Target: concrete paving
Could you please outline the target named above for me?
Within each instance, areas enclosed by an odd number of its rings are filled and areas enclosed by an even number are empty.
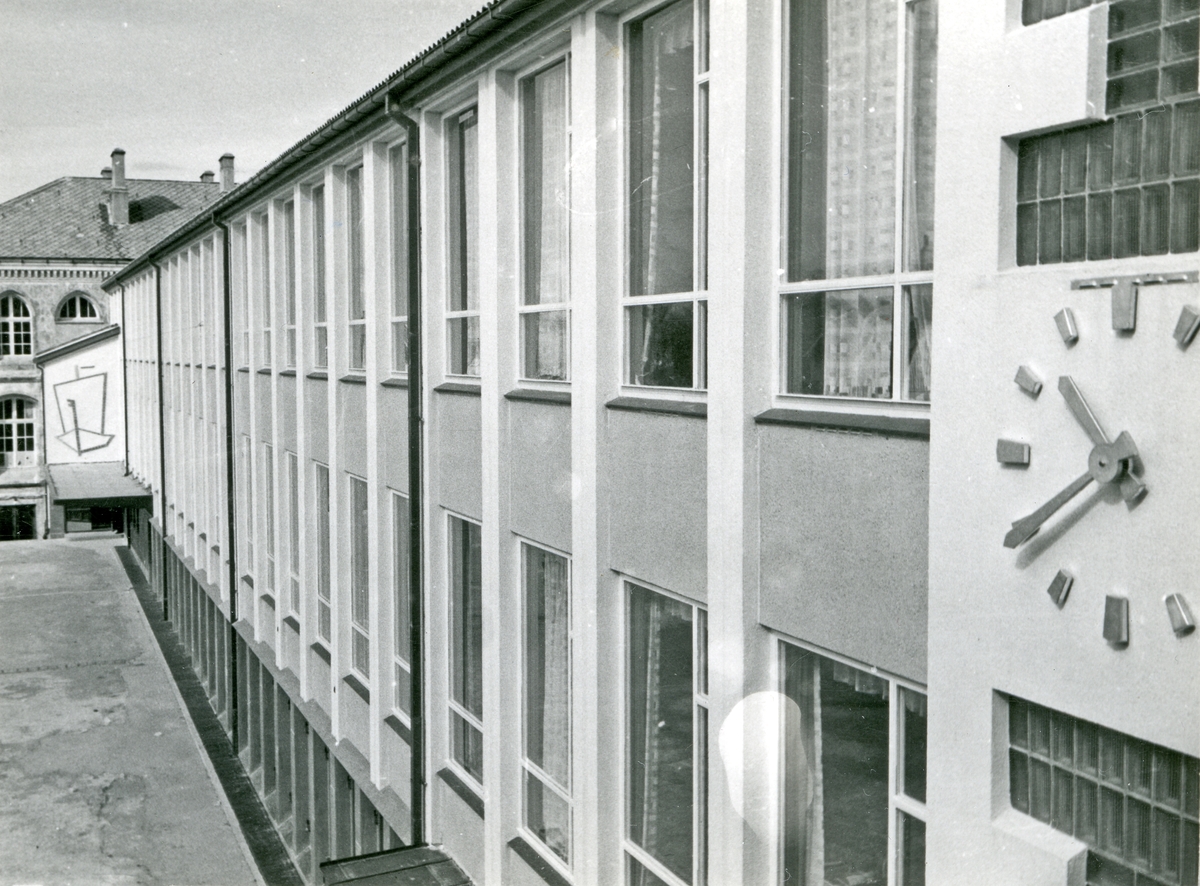
[[[0,543],[0,886],[85,886],[166,886],[248,886],[262,882],[181,704],[172,679],[114,550],[123,540],[112,537]]]

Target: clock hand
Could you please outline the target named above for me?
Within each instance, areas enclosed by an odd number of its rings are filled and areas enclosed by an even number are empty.
[[[1069,376],[1061,376],[1058,383],[1058,387],[1073,415],[1083,428],[1095,445],[1107,445],[1109,441],[1073,379]]]
[[[1069,485],[1038,509],[1027,516],[1013,522],[1012,527],[1004,538],[1004,547],[1015,548],[1029,539],[1039,530],[1042,524],[1095,479],[1091,469],[1072,481]]]

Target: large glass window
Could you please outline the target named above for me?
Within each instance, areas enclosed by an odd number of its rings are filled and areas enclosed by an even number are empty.
[[[478,138],[476,109],[471,108],[455,116],[448,126],[449,151],[448,156],[448,210],[450,265],[449,304],[447,314],[447,342],[448,374],[478,377],[480,353],[478,240],[479,203],[478,182]]]
[[[520,309],[521,378],[535,380],[566,380],[569,376],[570,349],[569,328],[569,106],[567,61],[563,60],[521,80],[523,206],[523,303]]]
[[[393,529],[392,546],[394,628],[395,632],[393,653],[394,661],[392,707],[406,719],[411,716],[411,665],[412,657],[411,634],[412,625],[411,612],[412,601],[411,588],[410,516],[408,498],[393,492],[391,496]]]
[[[567,866],[571,861],[571,765],[570,696],[571,666],[569,561],[564,557],[528,544],[521,544],[524,591],[524,825]]]
[[[99,316],[95,306],[88,296],[81,293],[72,293],[61,305],[58,312],[58,320],[63,322],[97,320]]]
[[[349,480],[350,503],[350,553],[352,668],[365,678],[370,676],[370,613],[369,548],[368,540],[369,526],[368,486],[365,480],[351,476]]]
[[[314,341],[313,366],[324,369],[328,364],[328,343],[326,277],[326,228],[325,193],[323,184],[312,187],[310,194],[310,201],[312,217],[311,245],[310,243],[313,303]]]
[[[706,387],[706,313],[708,82],[706,0],[678,0],[628,24],[626,37],[629,53],[628,129],[629,139],[627,182],[629,274],[625,313],[626,384],[681,388]]]
[[[281,206],[282,228],[282,277],[283,283],[281,295],[284,301],[285,343],[285,366],[294,369],[296,365],[296,276],[295,253],[295,204],[293,200],[287,200]]]
[[[349,295],[348,309],[349,313],[349,369],[356,371],[364,370],[366,365],[365,286],[365,251],[363,204],[363,168],[359,166],[346,171],[347,232]]]
[[[300,610],[300,538],[299,479],[298,458],[295,452],[286,452],[287,507],[288,521],[289,595],[288,606],[291,613],[298,614]]]
[[[253,258],[253,296],[257,301],[260,310],[262,351],[259,355],[261,366],[270,366],[272,359],[272,315],[270,277],[271,252],[269,234],[269,221],[267,212],[256,213],[252,218],[255,254]]]
[[[391,372],[404,373],[408,371],[408,297],[409,275],[408,233],[408,194],[407,190],[408,166],[407,144],[392,146],[389,152],[389,161],[391,221]]]
[[[263,528],[266,559],[266,592],[274,594],[276,585],[276,560],[274,466],[273,447],[269,444],[263,444],[263,476],[261,484],[264,524]]]
[[[331,642],[331,587],[332,581],[331,558],[331,532],[330,485],[329,470],[326,465],[314,463],[316,554],[317,565],[316,576],[317,612],[318,637],[327,644]]]
[[[782,642],[782,688],[786,698],[782,741],[784,766],[781,883],[799,886],[822,886],[827,883],[853,883],[865,886],[912,886],[924,883],[925,841],[926,696],[881,676]],[[889,880],[889,858],[895,858],[895,875]]]
[[[1088,844],[1087,882],[1096,886],[1123,884],[1130,886],[1195,886],[1197,882],[1197,855],[1200,850],[1200,760],[1015,697],[1009,699],[1009,768],[1010,796],[1012,807]]]
[[[483,783],[482,601],[481,533],[479,525],[451,515],[449,523],[450,609],[450,756],[462,769],[479,783]]]
[[[254,535],[257,530],[255,513],[256,509],[256,497],[253,491],[252,462],[252,444],[249,435],[242,435],[240,442],[239,457],[241,500],[242,507],[241,513],[245,515],[241,536],[244,540],[245,560],[245,572],[252,577],[256,571]]]
[[[35,405],[32,401],[17,397],[10,397],[0,401],[0,468],[25,465],[34,463],[35,444],[34,425]]]
[[[784,356],[782,390],[791,394],[885,400],[928,401],[932,332],[933,205],[935,128],[936,0],[790,0],[787,10],[786,129],[783,322]]]
[[[706,636],[706,614],[692,605],[626,581],[627,607],[627,677],[626,842],[628,881],[635,886],[652,886],[659,883],[684,883],[702,885],[706,879],[707,665],[702,649]]]
[[[32,323],[29,309],[21,298],[13,293],[0,296],[0,356],[32,355]]]

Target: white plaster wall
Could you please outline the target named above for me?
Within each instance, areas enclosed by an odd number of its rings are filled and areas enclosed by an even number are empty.
[[[125,457],[124,390],[121,340],[118,336],[44,363],[43,370],[46,464],[65,464],[122,461]],[[81,433],[78,448],[73,431],[76,425],[67,399],[76,400],[75,408]]]

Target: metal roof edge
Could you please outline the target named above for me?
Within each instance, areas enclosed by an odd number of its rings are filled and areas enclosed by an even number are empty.
[[[40,352],[33,357],[34,363],[39,366],[50,361],[115,337],[119,335],[121,330],[119,324],[112,324]]]
[[[123,283],[156,258],[201,230],[207,221],[216,227],[218,218],[227,210],[252,196],[299,161],[366,117],[374,110],[382,110],[385,96],[401,87],[414,85],[437,72],[443,63],[448,63],[462,53],[476,46],[522,13],[542,3],[548,6],[557,5],[544,0],[492,0],[487,5],[416,55],[397,70],[275,158],[251,177],[220,198],[202,212],[134,259],[125,268],[100,283],[106,291]]]

